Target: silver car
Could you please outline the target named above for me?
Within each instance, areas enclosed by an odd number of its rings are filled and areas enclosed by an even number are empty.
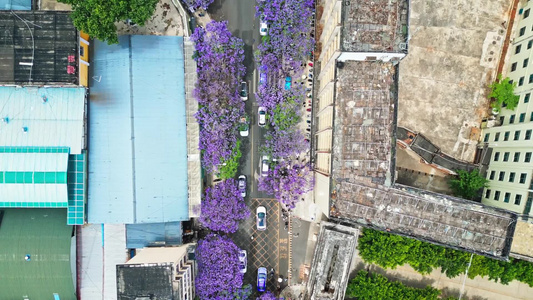
[[[245,250],[240,250],[239,255],[239,267],[240,273],[246,273],[247,269],[247,251]]]
[[[240,175],[238,179],[238,188],[242,197],[246,197],[246,179],[247,179],[245,175]]]

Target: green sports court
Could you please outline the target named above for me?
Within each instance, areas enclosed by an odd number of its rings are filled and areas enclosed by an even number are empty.
[[[62,208],[52,209],[42,208],[34,209],[30,208],[18,209],[0,209],[0,299],[8,300],[12,299],[47,300],[55,299],[72,300],[76,299],[71,266],[71,241],[73,226],[66,225],[67,210]],[[29,260],[25,259],[29,254]]]

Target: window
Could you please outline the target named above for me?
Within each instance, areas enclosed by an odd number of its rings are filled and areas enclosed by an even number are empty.
[[[495,191],[494,198],[495,201],[499,201],[500,193],[500,191]]]
[[[506,192],[504,196],[504,201],[505,203],[509,203],[510,197],[510,193]]]
[[[506,162],[508,161],[510,153],[509,152],[505,152],[504,154],[503,161]]]
[[[523,36],[525,33],[526,27],[521,27],[523,28],[520,28],[519,32],[519,36]]]
[[[516,152],[515,151],[514,156],[513,162],[519,162],[520,154],[520,152]]]
[[[496,142],[499,141],[500,134],[498,131],[495,135],[494,141]]]
[[[526,59],[528,58],[524,59],[523,64],[522,68],[523,66],[523,68],[527,67],[528,63],[528,59]]]
[[[529,7],[528,9],[524,11],[523,18],[523,19],[528,18],[530,11]]]
[[[503,181],[505,176],[505,171],[500,171],[499,173],[499,177],[498,179],[499,181]]]
[[[524,163],[525,162],[529,163],[531,160],[532,152],[526,152],[525,157]]]
[[[508,181],[510,182],[514,182],[515,176],[515,172],[510,172]]]
[[[518,86],[522,86],[524,82],[524,77],[520,77],[518,84]]]
[[[513,115],[515,114],[511,115],[509,120],[509,124],[513,124],[515,120],[515,115]]]
[[[527,45],[527,49],[530,49],[533,45],[533,40],[530,40]]]
[[[491,171],[490,173],[489,180],[493,180],[495,176],[495,171]]]
[[[511,86],[514,82],[514,80],[509,80],[509,84],[511,84]],[[506,104],[504,103],[503,103],[504,105]]]
[[[530,119],[530,121],[533,121],[533,112],[531,112]]]
[[[490,134],[488,133],[486,134],[485,134],[484,138],[484,142],[488,142],[489,140]]]
[[[502,116],[500,118],[500,125],[503,125],[505,118],[506,117]]]
[[[84,48],[85,47],[80,46],[79,49],[79,56],[82,57],[83,57],[85,53]],[[529,47],[529,42],[528,45]]]
[[[520,205],[521,201],[521,199],[522,195],[515,195],[515,199],[514,204],[516,205]]]
[[[508,141],[510,133],[509,131],[508,131],[504,133],[504,141]]]
[[[526,130],[525,135],[525,140],[530,140],[531,138],[532,130],[530,129],[528,130]]]
[[[519,183],[524,184],[526,182],[527,174],[528,173],[521,173],[519,181]]]
[[[485,194],[485,198],[489,198],[490,196],[491,190],[489,189],[487,189]]]
[[[500,152],[495,152],[494,159],[494,161],[498,161],[499,160]]]
[[[530,74],[529,79],[529,83],[533,83],[533,74]]]
[[[515,131],[514,134],[514,139],[515,141],[519,139],[520,135],[520,131],[518,130],[519,131]]]
[[[516,62],[512,64],[511,67],[511,72],[515,71],[517,66],[517,63]]]
[[[530,98],[530,93],[526,93],[528,94],[525,94],[524,101],[524,103],[528,103]]]
[[[519,116],[519,123],[521,123],[525,121],[525,113],[521,113]]]
[[[521,49],[521,45],[517,45],[515,48],[515,54],[516,54],[520,53]]]

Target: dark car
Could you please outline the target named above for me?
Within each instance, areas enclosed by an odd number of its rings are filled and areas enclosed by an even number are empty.
[[[267,270],[265,267],[261,267],[258,269],[257,282],[257,290],[260,292],[264,292],[266,289],[267,274]]]

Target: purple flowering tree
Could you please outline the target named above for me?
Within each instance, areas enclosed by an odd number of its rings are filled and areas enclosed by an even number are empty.
[[[276,298],[275,296],[272,292],[268,291],[269,292],[263,293],[259,298],[258,296],[257,300],[278,300],[277,296]]]
[[[264,177],[260,177],[258,185],[259,190],[268,192],[274,194],[275,198],[284,206],[284,209],[292,210],[299,201],[302,195],[312,190],[314,183],[312,171],[309,165],[295,161],[284,160],[280,162],[276,162],[274,166],[269,171],[268,176]]]
[[[214,234],[210,234],[204,239],[199,241],[196,251],[196,257],[198,265],[198,274],[195,281],[196,287],[196,293],[200,299],[209,299],[230,300],[234,299],[233,294],[239,290],[243,284],[243,274],[239,272],[238,261],[239,249],[231,239],[227,237]]]
[[[226,233],[235,233],[238,229],[239,221],[246,219],[250,216],[250,212],[243,199],[238,189],[237,182],[235,179],[228,179],[219,183],[213,187],[209,187],[206,189],[204,197],[201,204],[201,214],[199,220],[203,225],[213,231],[220,231]]]
[[[201,9],[207,10],[208,6],[215,1],[213,0],[182,0],[182,2],[186,4],[190,11],[193,12],[197,10],[199,8],[203,8]]]
[[[194,58],[197,63],[197,69],[198,81],[193,93],[198,102],[200,107],[196,115],[197,120],[200,126],[200,137],[199,148],[202,153],[202,165],[209,172],[216,171],[218,165],[229,158],[236,143],[236,135],[239,117],[244,114],[244,104],[240,99],[238,93],[238,86],[241,79],[245,75],[243,41],[231,35],[227,27],[227,22],[220,22],[212,21],[206,25],[206,28],[197,28],[191,38],[195,44],[195,50]]]

